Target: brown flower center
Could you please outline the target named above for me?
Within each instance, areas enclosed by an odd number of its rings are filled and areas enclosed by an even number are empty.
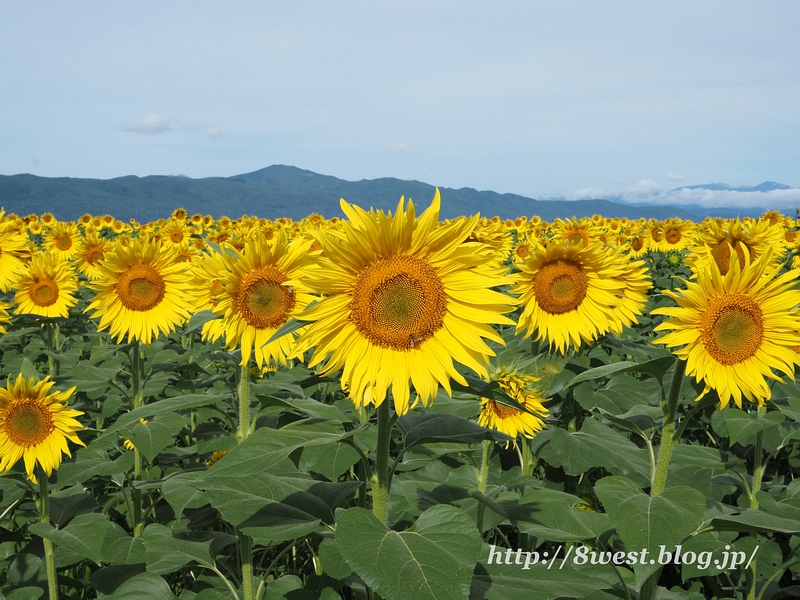
[[[59,287],[52,279],[46,278],[37,280],[33,283],[30,289],[29,295],[34,304],[41,307],[47,307],[53,305],[58,300],[59,292]]]
[[[127,271],[121,274],[116,285],[116,291],[121,303],[128,309],[136,311],[148,311],[159,305],[164,297],[166,285],[163,278],[156,269],[149,265],[141,264],[129,267]]]
[[[551,314],[562,314],[575,309],[581,304],[586,295],[588,287],[588,278],[583,267],[576,263],[565,259],[557,259],[542,266],[535,276],[533,283],[533,289],[536,301],[543,310]]]
[[[44,441],[55,429],[52,415],[38,400],[31,398],[24,398],[14,402],[6,409],[3,421],[3,429],[10,440],[15,444],[25,448],[36,445]]]
[[[381,347],[402,350],[417,348],[443,326],[443,320],[447,306],[447,298],[440,278],[432,266],[425,260],[410,256],[394,256],[379,261],[365,268],[359,275],[355,285],[351,305],[351,319],[360,333],[374,344]]]
[[[270,266],[257,268],[248,274],[239,285],[236,300],[237,309],[242,318],[250,325],[258,329],[273,329],[278,327],[288,320],[289,314],[295,305],[295,296],[292,289],[281,284],[289,279],[277,268]]]
[[[742,294],[725,294],[727,295],[710,299],[706,308],[700,316],[701,339],[706,349],[713,359],[724,365],[732,365],[744,361],[753,356],[760,347],[764,336],[764,329],[762,311],[758,304],[751,298]]]

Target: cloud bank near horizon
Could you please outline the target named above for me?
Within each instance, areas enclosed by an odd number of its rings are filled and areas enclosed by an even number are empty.
[[[655,181],[641,180],[637,184],[616,190],[608,190],[604,188],[582,188],[575,191],[568,199],[573,200],[596,199],[607,199],[632,204],[693,205],[709,208],[749,209],[753,208],[774,209],[785,211],[800,207],[800,188],[774,190],[763,192],[757,191],[713,190],[701,188],[690,189],[686,188],[668,189]]]

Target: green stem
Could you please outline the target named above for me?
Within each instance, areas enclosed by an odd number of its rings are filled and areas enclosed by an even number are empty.
[[[53,542],[47,538],[43,538],[45,557],[47,575],[49,594],[49,600],[57,600],[58,596],[58,591],[55,564],[55,556]],[[37,475],[40,491],[40,507],[41,523],[49,523],[49,505],[48,482],[47,476],[40,467]]]
[[[238,395],[239,397],[239,424],[236,436],[239,444],[250,436],[250,380],[249,361],[241,366]]]
[[[526,436],[522,435],[520,444],[521,448],[521,469],[522,475],[529,477],[533,475],[534,464],[532,459],[531,446],[531,442]]]
[[[242,532],[238,532],[241,556],[242,580],[243,600],[255,600],[255,592],[253,584],[252,549],[252,542],[251,538]]]
[[[753,482],[750,494],[750,508],[757,510],[759,506],[757,495],[761,488],[764,469],[763,460],[763,430],[759,430],[756,435],[754,455],[754,461]],[[757,575],[757,559],[753,559],[750,565],[750,572],[747,579],[748,590],[746,595],[747,600],[755,600],[756,596],[755,591]],[[766,406],[761,404],[758,408],[758,418],[763,418],[766,413]]]
[[[485,495],[488,483],[489,465],[493,444],[493,440],[483,440],[482,460],[477,483],[478,490],[481,494]],[[486,506],[483,502],[479,502],[477,509],[477,519],[476,519],[478,531],[482,532],[484,516]]]
[[[664,421],[662,436],[655,473],[651,490],[651,497],[659,495],[664,492],[671,457],[676,440],[675,433],[675,420],[677,409],[677,405],[686,365],[685,361],[677,360],[675,365],[669,394],[665,402],[662,402]]]
[[[391,437],[391,416],[388,398],[377,408],[378,422],[376,457],[376,465],[371,480],[373,503],[373,513],[383,524],[388,525],[389,515],[389,493],[390,489],[389,466],[389,460]]]
[[[135,487],[135,482],[142,480],[142,458],[139,450],[135,447],[134,452],[134,485],[131,492],[133,507],[133,537],[140,537],[144,527],[142,516],[142,491]],[[135,410],[144,405],[143,390],[141,385],[142,373],[142,359],[140,349],[139,341],[135,340],[131,349],[131,382],[133,397],[133,409]]]

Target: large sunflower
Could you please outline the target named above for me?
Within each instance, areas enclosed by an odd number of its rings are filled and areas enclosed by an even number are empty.
[[[610,250],[597,243],[584,247],[581,240],[567,245],[552,243],[542,248],[520,267],[522,272],[512,292],[520,294],[524,307],[517,326],[517,332],[527,328],[526,336],[535,333],[538,341],[546,338],[562,355],[571,344],[577,351],[582,341],[588,343],[608,332],[620,333],[624,325],[631,325],[643,309],[650,284],[643,261],[631,261],[618,250]]]
[[[48,317],[68,317],[69,309],[77,304],[77,299],[74,294],[77,288],[77,282],[71,264],[63,261],[51,253],[40,253],[33,256],[25,271],[16,283],[16,292],[14,301],[17,306],[15,310],[16,314],[33,314]]]
[[[267,344],[275,332],[291,318],[297,316],[314,298],[297,278],[310,264],[308,253],[310,242],[302,239],[288,244],[285,236],[281,230],[272,245],[260,236],[246,238],[243,253],[228,252],[221,257],[227,270],[222,280],[223,290],[218,293],[210,292],[207,297],[212,311],[223,316],[219,328],[224,329],[227,347],[232,350],[241,344],[242,366],[248,363],[255,347],[255,360],[259,367],[273,362],[287,364],[287,357],[293,350],[295,337],[293,333],[289,333]]]
[[[17,279],[25,270],[24,258],[28,255],[27,236],[19,232],[10,221],[4,221],[5,210],[0,209],[0,292],[6,292],[10,290]]]
[[[86,311],[93,310],[93,317],[100,317],[99,330],[109,329],[109,334],[119,342],[127,335],[128,341],[139,340],[148,345],[160,332],[168,333],[187,320],[196,306],[199,293],[192,284],[192,273],[183,263],[175,263],[175,252],[167,248],[161,248],[157,241],[146,237],[128,241],[125,245],[118,240],[115,247],[115,254],[106,257],[99,265],[100,276],[86,285],[98,292]]]
[[[38,461],[47,477],[60,465],[63,452],[70,456],[67,439],[81,446],[85,445],[75,434],[84,427],[74,418],[84,413],[67,407],[66,403],[76,388],[61,392],[49,392],[54,384],[48,377],[38,382],[32,378],[26,379],[20,373],[13,384],[9,376],[6,388],[0,387],[0,472],[5,473],[23,457],[28,478],[35,482],[34,468]]]
[[[773,370],[792,376],[795,365],[800,364],[800,356],[793,349],[800,346],[800,313],[796,310],[800,302],[800,290],[795,289],[797,272],[791,271],[778,275],[780,267],[771,263],[771,252],[767,251],[751,264],[748,254],[742,263],[734,251],[730,256],[730,268],[724,277],[713,258],[709,259],[708,268],[697,273],[697,281],[688,281],[685,288],[675,293],[663,290],[676,301],[677,306],[655,309],[653,313],[671,317],[657,327],[655,331],[671,331],[653,342],[667,346],[681,359],[687,361],[687,374],[705,382],[704,396],[712,387],[719,395],[721,408],[725,407],[732,397],[737,406],[742,407],[742,396],[761,405],[772,395],[766,379],[778,379]]]
[[[303,313],[300,318],[312,322],[298,340],[299,352],[316,346],[310,367],[325,361],[322,371],[325,375],[343,368],[341,381],[356,405],[382,404],[391,385],[396,413],[402,415],[408,410],[410,395],[409,379],[423,404],[427,405],[435,396],[440,384],[450,393],[450,379],[466,383],[453,364],[454,359],[486,378],[487,357],[494,354],[482,338],[504,343],[491,324],[514,324],[503,314],[512,311],[515,300],[490,288],[513,282],[504,269],[485,266],[496,259],[495,249],[476,242],[464,242],[475,229],[479,217],[463,218],[447,223],[438,223],[440,200],[438,189],[430,207],[417,219],[412,201],[405,210],[402,197],[395,213],[369,212],[341,200],[341,206],[349,220],[342,225],[343,238],[320,230],[318,235],[323,248],[319,272],[307,281],[326,296]]]
[[[545,427],[543,419],[549,416],[549,411],[541,404],[546,401],[535,388],[539,378],[503,368],[500,372],[491,375],[491,379],[497,381],[503,391],[530,411],[529,413],[501,404],[489,398],[481,398],[482,409],[477,422],[484,427],[491,428],[506,434],[516,439],[520,435],[532,438]]]

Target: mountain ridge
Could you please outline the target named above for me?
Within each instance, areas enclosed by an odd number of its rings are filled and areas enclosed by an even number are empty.
[[[419,207],[427,207],[437,187],[424,182],[387,177],[349,181],[288,165],[273,165],[258,170],[229,177],[211,177],[194,179],[179,175],[124,176],[105,180],[65,177],[49,178],[28,174],[0,175],[0,204],[9,212],[20,214],[51,212],[63,220],[75,220],[85,213],[111,214],[120,219],[146,221],[168,217],[175,208],[182,207],[191,213],[209,214],[217,218],[225,214],[234,218],[247,213],[267,218],[287,217],[298,219],[316,212],[327,217],[342,216],[339,199],[368,208],[393,210],[401,196],[414,200]],[[715,216],[727,216],[731,209],[701,209],[697,212],[669,205],[638,205],[605,199],[590,199],[571,201],[560,199],[536,199],[516,194],[473,189],[440,187],[442,202],[441,218],[477,213],[505,218],[536,214],[548,222],[557,217],[588,216],[597,213],[605,217],[652,218],[661,219],[675,217],[697,220],[705,216],[702,211]],[[774,182],[761,184],[783,185]]]

